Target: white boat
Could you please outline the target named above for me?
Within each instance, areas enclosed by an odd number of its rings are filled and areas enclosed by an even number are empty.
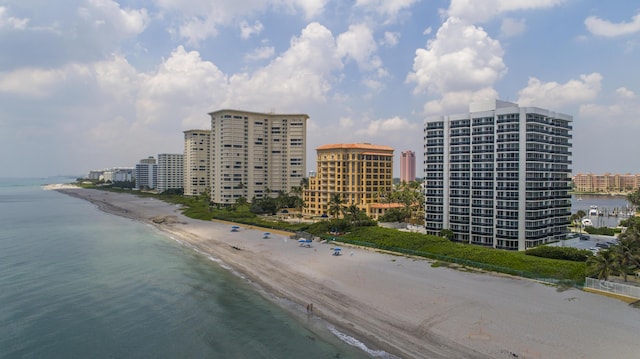
[[[596,215],[597,217],[598,213],[598,208],[596,205],[592,205],[591,204],[590,209],[588,213],[591,217],[591,215]]]
[[[589,226],[593,226],[593,224],[591,220],[592,219],[587,218],[583,218],[585,219],[582,219],[582,225],[585,227]]]

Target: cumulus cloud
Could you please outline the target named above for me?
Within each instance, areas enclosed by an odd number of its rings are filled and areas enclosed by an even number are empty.
[[[521,10],[530,10],[548,8],[554,7],[560,5],[567,0],[484,0],[480,1],[474,0],[452,0],[449,8],[446,12],[447,16],[457,17],[475,23],[481,23],[486,22],[505,13]]]
[[[96,29],[104,29],[104,31],[110,32],[110,35],[119,34],[124,37],[134,36],[140,34],[146,27],[149,23],[150,19],[146,9],[122,9],[118,3],[111,0],[88,0],[88,7],[83,7],[78,10],[79,15],[85,19],[91,22]]]
[[[498,94],[496,90],[490,87],[486,87],[481,89],[473,91],[468,90],[464,91],[459,91],[447,92],[440,98],[436,100],[432,100],[425,103],[423,110],[426,115],[438,115],[454,113],[463,113],[468,112],[469,104],[473,102],[478,102],[492,100],[498,98]]]
[[[406,130],[416,126],[408,121],[407,119],[396,116],[391,118],[374,120],[370,121],[367,126],[356,131],[356,135],[366,137],[374,137],[382,135],[387,135],[391,132],[398,131],[406,131]]]
[[[420,0],[356,0],[355,6],[364,9],[364,10],[373,12],[384,17],[384,22],[389,23],[394,22],[401,12],[411,7],[415,3]]]
[[[9,11],[6,7],[0,6],[0,29],[4,28],[8,28],[16,30],[25,30],[30,19],[26,18],[17,18],[9,15]]]
[[[197,46],[202,41],[218,35],[220,27],[234,25],[244,18],[254,16],[269,10],[293,14],[302,13],[306,19],[310,20],[322,14],[328,0],[281,0],[247,1],[224,0],[220,1],[200,0],[156,0],[157,4],[163,12],[169,12],[178,14],[179,21],[168,30],[178,37],[186,40],[189,45]],[[254,23],[253,30],[247,29],[253,34],[257,30]],[[240,34],[245,34],[242,29]]]
[[[356,25],[350,25],[348,31],[345,32],[339,35],[337,39],[337,50],[340,55],[354,60],[361,69],[368,70],[379,68],[381,65],[381,61],[378,57],[373,55],[377,49],[377,46],[373,36],[372,30],[365,24],[358,24]]]
[[[382,40],[380,40],[380,44],[383,46],[388,47],[393,47],[397,45],[399,41],[401,34],[398,32],[388,32],[388,31],[384,33],[384,36]]]
[[[577,104],[592,100],[599,94],[601,87],[602,75],[598,73],[593,73],[586,75],[580,75],[579,79],[573,79],[563,84],[556,82],[543,82],[538,79],[533,77],[529,78],[528,86],[519,91],[519,98],[516,102],[522,106],[534,106],[555,109],[568,105]]]
[[[468,24],[457,18],[449,18],[438,31],[435,39],[430,40],[425,48],[417,49],[414,60],[413,71],[408,74],[406,81],[410,83],[415,83],[414,93],[420,93],[426,91],[435,94],[444,94],[448,92],[476,91],[492,85],[506,73],[506,67],[502,59],[504,52],[499,42],[493,39],[481,28]]]
[[[274,103],[279,104],[281,110],[300,110],[305,104],[322,102],[326,100],[326,94],[331,88],[331,77],[333,72],[343,68],[341,57],[338,53],[334,37],[327,28],[317,23],[313,22],[303,29],[299,37],[294,37],[291,41],[290,48],[281,55],[275,58],[270,64],[251,73],[240,73],[230,76],[230,88],[225,106],[234,107],[247,107],[261,110],[272,108]]]
[[[185,51],[184,47],[180,46],[172,52],[171,56],[160,65],[156,73],[146,78],[141,84],[136,106],[138,120],[145,124],[161,125],[164,121],[181,121],[192,122],[203,116],[212,105],[221,103],[220,99],[224,98],[227,92],[228,84],[227,76],[211,62],[203,61],[197,51]]]
[[[245,58],[246,61],[254,61],[266,59],[270,58],[274,55],[275,51],[275,48],[271,46],[264,46],[262,47],[256,48],[254,51],[246,55]]]
[[[616,89],[616,93],[621,97],[630,99],[635,97],[635,93],[632,91],[624,87],[619,87],[621,88]]]
[[[614,23],[600,18],[596,16],[590,16],[586,18],[584,22],[587,29],[592,34],[605,37],[616,37],[640,32],[640,13],[633,16],[630,22],[626,22]]]
[[[253,25],[250,25],[245,21],[240,22],[241,38],[246,39],[247,39],[253,35],[258,35],[262,32],[263,28],[263,24],[259,21],[255,21]]]
[[[36,98],[43,98],[49,96],[52,92],[56,84],[64,80],[66,76],[66,71],[57,69],[53,70],[25,68],[15,70],[15,71],[0,73],[0,92],[7,94],[16,95],[23,97]]]
[[[526,27],[526,23],[524,19],[505,18],[502,22],[501,27],[501,32],[502,36],[507,37],[514,37],[524,33]]]

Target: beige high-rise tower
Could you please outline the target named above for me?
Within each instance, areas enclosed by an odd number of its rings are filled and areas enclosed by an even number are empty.
[[[211,117],[211,198],[214,203],[223,204],[234,204],[238,198],[243,197],[250,201],[268,196],[276,196],[281,192],[291,193],[292,188],[300,185],[306,170],[306,123],[309,117],[305,114],[285,114],[261,113],[237,110],[224,109],[209,113]]]
[[[195,196],[208,191],[210,180],[210,150],[211,130],[189,130],[184,132],[185,139],[183,163],[184,169],[183,173],[184,177],[184,195],[189,196]]]

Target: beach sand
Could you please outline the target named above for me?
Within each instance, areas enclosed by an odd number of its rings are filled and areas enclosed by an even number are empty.
[[[89,189],[59,188],[60,192],[90,201],[106,212],[152,224],[185,244],[219,259],[268,292],[299,304],[303,308],[312,302],[315,315],[333,324],[340,330],[361,340],[371,348],[382,350],[403,358],[638,358],[640,354],[640,311],[621,301],[575,289],[560,291],[555,287],[525,279],[432,266],[431,261],[342,246],[342,256],[332,256],[332,245],[314,242],[311,248],[300,247],[296,240],[289,239],[286,233],[241,225],[238,232],[231,232],[229,223],[194,220],[180,214],[179,207],[156,199]],[[272,233],[266,240],[263,236],[265,230]]]

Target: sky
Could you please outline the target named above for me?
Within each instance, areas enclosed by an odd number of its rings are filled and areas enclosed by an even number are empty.
[[[394,177],[399,177],[399,153],[408,150],[416,152],[417,176],[422,176],[424,119],[434,116],[468,112],[470,102],[496,98],[528,106],[540,107],[573,116],[573,173],[640,173],[640,4],[635,0],[600,1],[596,0],[213,0],[0,0],[0,177],[24,177],[87,174],[90,170],[114,167],[132,167],[141,159],[161,153],[183,153],[184,130],[210,128],[209,112],[223,109],[308,114],[307,170],[315,170],[315,148],[327,143],[366,143],[391,146],[395,150]]]

